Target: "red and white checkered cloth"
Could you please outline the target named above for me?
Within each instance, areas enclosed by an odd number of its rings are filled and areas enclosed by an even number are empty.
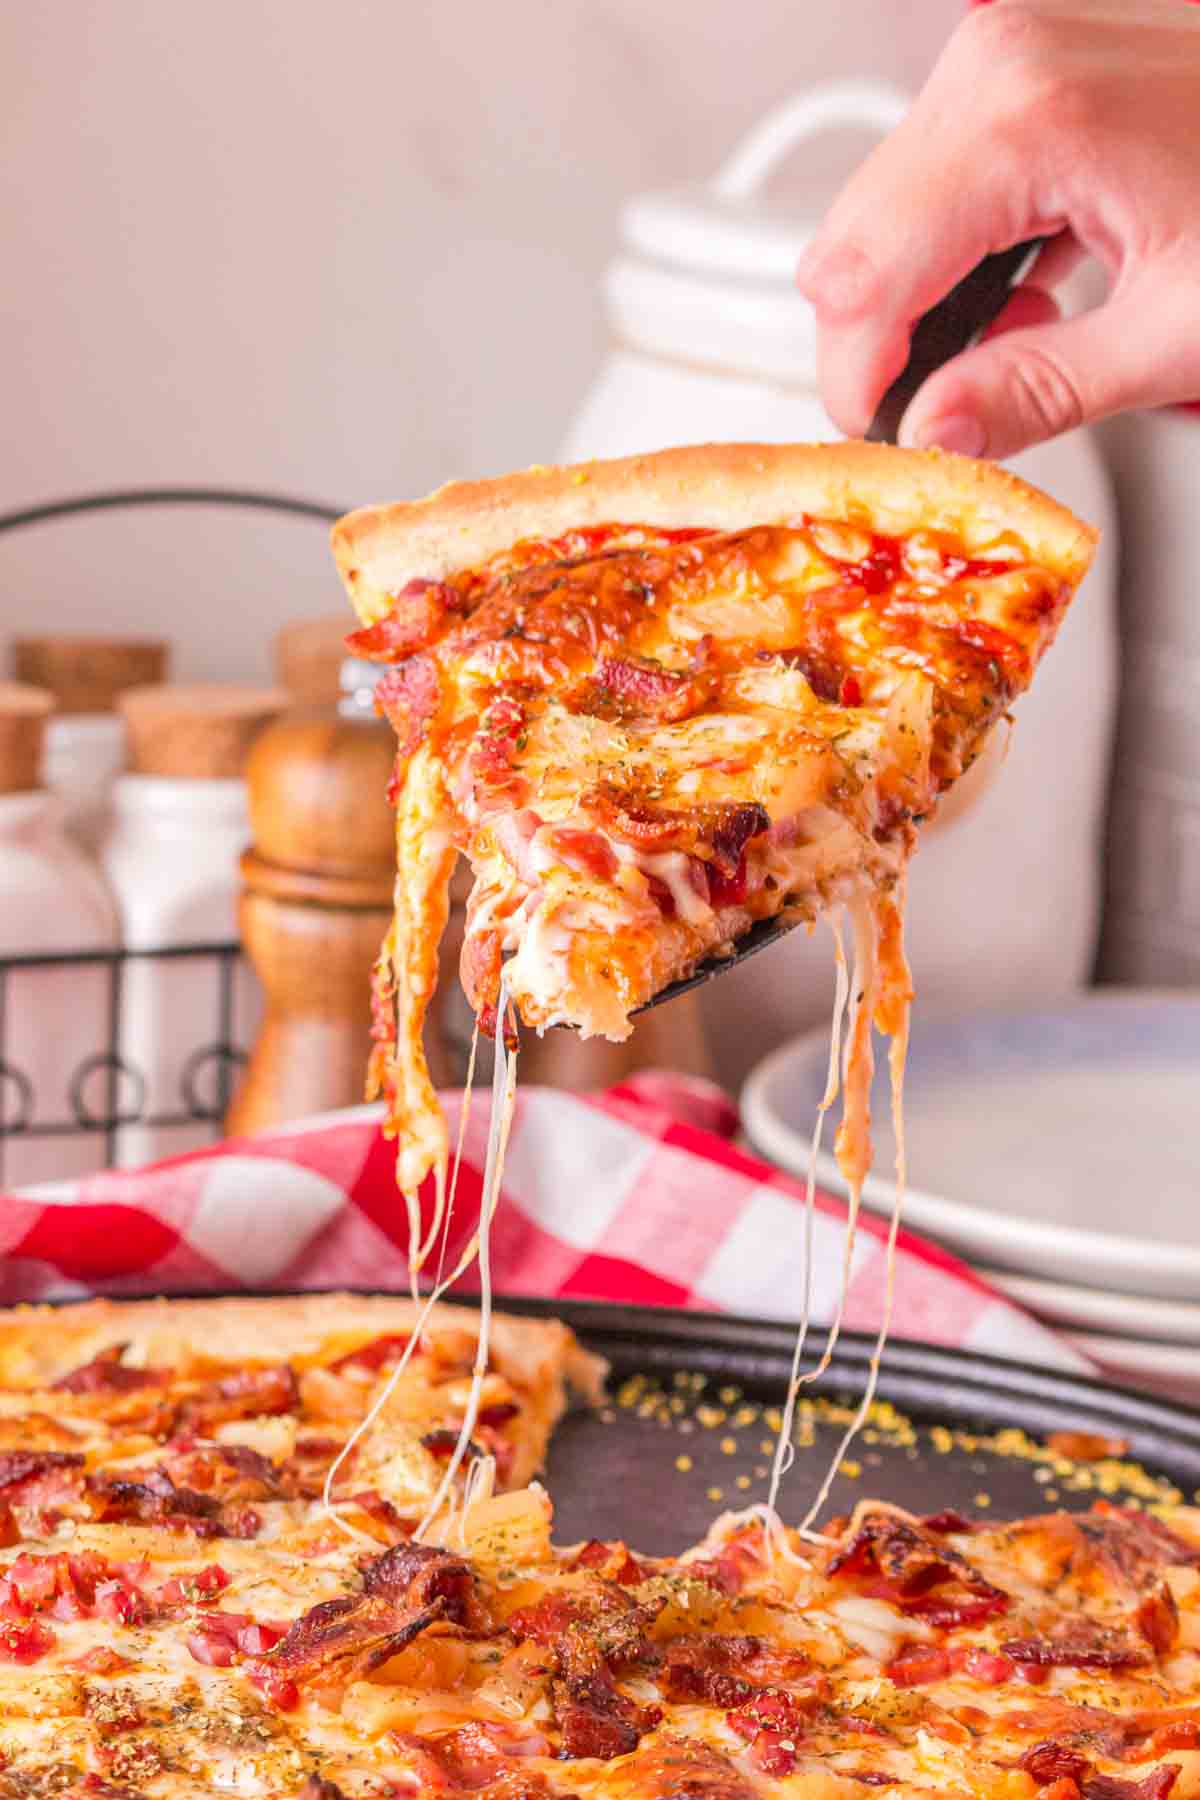
[[[797,1316],[803,1284],[803,1185],[733,1146],[737,1117],[725,1097],[705,1083],[648,1075],[587,1099],[537,1087],[520,1091],[492,1239],[494,1279],[498,1292],[663,1304],[789,1320]],[[407,1283],[407,1218],[394,1181],[394,1147],[381,1136],[379,1108],[362,1106],[131,1171],[115,1171],[0,1197],[0,1301],[78,1296],[353,1286],[403,1291]],[[941,1250],[905,1231],[900,1240],[893,1323],[894,1334],[1078,1370],[1088,1367],[1074,1351]],[[884,1290],[884,1222],[867,1213],[859,1224],[845,1321],[848,1328],[877,1329]],[[481,1092],[470,1112],[446,1267],[469,1242],[479,1211],[490,1097]],[[844,1202],[819,1193],[814,1238],[814,1318],[828,1323],[836,1301],[843,1258]],[[445,1095],[453,1137],[461,1096]],[[469,1293],[475,1285],[473,1268],[460,1284]]]

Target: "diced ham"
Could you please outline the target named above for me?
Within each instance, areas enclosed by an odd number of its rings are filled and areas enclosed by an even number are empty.
[[[427,653],[421,652],[388,670],[375,687],[375,705],[387,717],[397,733],[399,757],[402,761],[410,757],[420,745],[437,710],[440,696],[440,685],[437,666]]]
[[[56,1643],[55,1633],[38,1618],[22,1622],[10,1621],[0,1622],[0,1661],[28,1666],[40,1660]]]
[[[973,1646],[952,1654],[952,1665],[974,1680],[989,1686],[1000,1685],[1012,1679],[1016,1671],[1015,1663],[1008,1657],[981,1647]]]
[[[950,1659],[946,1651],[940,1647],[913,1644],[906,1647],[885,1667],[884,1674],[894,1685],[905,1688],[924,1685],[944,1679],[950,1672]]]
[[[632,1555],[622,1541],[607,1542],[593,1538],[582,1546],[571,1565],[576,1568],[587,1568],[622,1586],[636,1586],[648,1577],[648,1571],[639,1560]]]
[[[412,1341],[412,1332],[394,1332],[382,1335],[340,1357],[328,1366],[331,1372],[340,1373],[350,1370],[374,1374],[400,1360]]]

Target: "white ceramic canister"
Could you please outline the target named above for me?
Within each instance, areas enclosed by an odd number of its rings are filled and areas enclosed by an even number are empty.
[[[106,829],[112,785],[125,764],[125,729],[115,709],[119,694],[128,688],[164,681],[170,652],[164,640],[54,634],[19,637],[13,644],[13,665],[19,679],[44,688],[54,695],[56,707],[45,732],[43,782],[61,800],[67,831],[93,856]]]
[[[124,948],[133,951],[213,947],[210,955],[128,960],[123,971],[119,1038],[125,1109],[136,1116],[118,1128],[115,1163],[126,1168],[201,1147],[219,1133],[213,1121],[188,1117],[198,1108],[212,1108],[219,1100],[223,1046],[245,1058],[262,1015],[258,979],[239,955],[230,965],[231,985],[225,989],[217,947],[236,944],[239,859],[251,836],[243,767],[253,735],[286,706],[286,695],[217,684],[194,687],[149,687],[130,691],[118,701],[128,730],[131,770],[115,782],[111,823],[100,847],[100,864],[118,903]],[[238,1070],[228,1069],[230,1091]]]
[[[114,951],[118,940],[115,909],[95,868],[65,832],[62,803],[37,784],[51,696],[26,686],[0,684],[0,1124],[0,1190],[82,1176],[105,1166],[105,1133],[86,1127],[104,1117],[108,1098],[104,1059],[109,1043],[111,972],[109,964],[28,965],[16,959],[86,955]]]
[[[1121,695],[1108,859],[1109,885],[1100,971],[1103,978],[1158,987],[1200,984],[1200,598],[1196,573],[1200,566],[1200,415],[1195,408],[1130,413],[1104,427],[1123,519],[1123,590]]]
[[[109,825],[113,786],[125,763],[124,726],[114,712],[55,716],[48,722],[43,760],[44,785],[60,800],[66,830],[87,853],[95,855]]]
[[[833,193],[828,180],[808,199],[805,217],[775,209],[765,196],[769,179],[789,153],[836,129],[887,131],[905,114],[905,97],[874,84],[848,83],[797,95],[761,122],[711,183],[631,199],[622,216],[623,250],[608,272],[605,301],[615,343],[567,433],[565,460],[628,454],[683,442],[828,440],[835,434],[817,393],[813,313],[793,286],[794,265]],[[1048,1000],[1086,984],[1093,965],[1102,895],[1102,846],[1114,705],[1116,524],[1108,476],[1092,436],[1078,432],[1016,459],[1014,468],[1102,530],[1097,560],[1030,695],[1021,701],[1001,778],[994,780],[1003,745],[982,760],[925,835],[911,870],[908,940],[920,1004],[962,1008]],[[801,932],[702,990],[713,1056],[723,1080],[735,1087],[761,1055],[825,1015],[833,994],[832,958],[826,935]]]

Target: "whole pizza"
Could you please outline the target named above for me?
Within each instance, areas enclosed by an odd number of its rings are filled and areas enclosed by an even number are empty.
[[[1200,1791],[1200,1515],[1183,1508],[1163,1517],[1102,1504],[1090,1513],[984,1524],[948,1513],[923,1519],[871,1502],[811,1541],[730,1515],[678,1559],[650,1558],[618,1541],[554,1546],[550,1500],[531,1479],[571,1382],[594,1394],[602,1371],[561,1324],[496,1317],[475,1448],[496,1479],[461,1487],[427,1529],[419,1525],[462,1419],[479,1318],[457,1308],[435,1309],[415,1340],[412,1303],[333,1295],[292,1299],[108,1303],[14,1310],[0,1328],[0,1797],[135,1800],[139,1796],[479,1796],[483,1799],[748,1800],[787,1794],[858,1800],[870,1789],[1013,1800],[1180,1800]],[[326,1499],[330,1468],[407,1353],[385,1413],[353,1449]]]

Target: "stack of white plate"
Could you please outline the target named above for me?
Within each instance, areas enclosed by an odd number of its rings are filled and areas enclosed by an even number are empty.
[[[1200,995],[1102,989],[1048,1011],[944,1017],[916,1015],[905,1091],[909,1181],[904,1222],[962,1256],[997,1287],[1060,1331],[1110,1379],[1200,1403]],[[827,1073],[828,1032],[815,1031],[783,1047],[754,1070],[742,1097],[744,1129],[758,1152],[802,1178],[807,1174],[812,1129]],[[864,1188],[864,1202],[880,1212],[892,1208],[894,1150],[884,1058],[873,1096],[875,1171]],[[823,1149],[817,1162],[818,1180],[830,1191],[846,1191],[833,1156]]]

